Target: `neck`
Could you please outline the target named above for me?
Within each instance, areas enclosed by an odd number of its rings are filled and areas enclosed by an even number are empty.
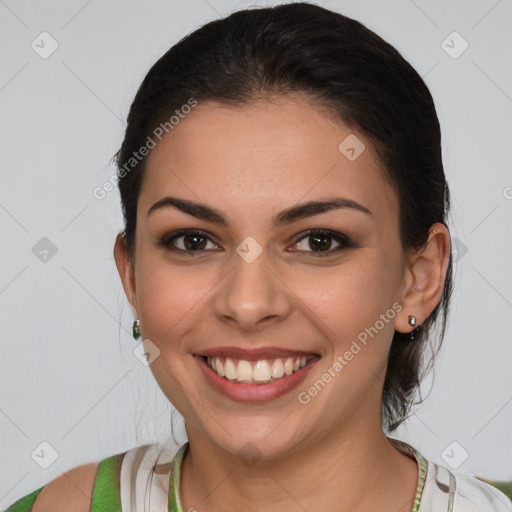
[[[336,510],[340,512],[363,512],[380,509],[408,512],[412,509],[417,483],[418,468],[415,461],[395,448],[384,435],[379,424],[371,426],[366,422],[350,430],[350,435],[327,436],[299,449],[295,449],[283,457],[259,461],[253,464],[244,463],[236,454],[227,453],[201,436],[189,433],[189,449],[182,463],[180,492],[183,510],[216,511],[233,512],[241,510],[264,510],[268,512],[287,510]]]

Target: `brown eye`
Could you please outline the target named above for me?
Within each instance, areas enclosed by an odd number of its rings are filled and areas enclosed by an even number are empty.
[[[156,245],[164,246],[170,250],[185,252],[203,252],[204,250],[217,248],[206,234],[200,231],[186,230],[183,230],[164,236]],[[214,247],[207,248],[208,242],[209,240]]]
[[[303,244],[304,249],[298,249],[302,252],[310,252],[315,256],[321,256],[328,255],[346,248],[353,247],[353,244],[350,239],[345,234],[322,230],[312,230],[308,232],[294,244],[294,247],[300,246],[303,240],[307,240],[307,242]],[[332,249],[333,243],[333,239],[338,246]],[[309,247],[310,251],[307,250]]]

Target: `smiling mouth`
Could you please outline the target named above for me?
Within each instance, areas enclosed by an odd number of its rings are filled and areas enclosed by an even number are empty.
[[[299,356],[283,358],[265,359],[251,361],[242,359],[237,359],[225,357],[202,356],[210,369],[220,376],[235,383],[246,384],[266,384],[290,375],[299,371],[316,357],[312,354],[307,356]]]

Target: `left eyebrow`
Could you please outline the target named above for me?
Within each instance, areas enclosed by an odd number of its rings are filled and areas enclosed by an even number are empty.
[[[369,209],[355,201],[347,198],[334,197],[326,200],[306,202],[287,208],[272,218],[273,227],[277,227],[291,223],[301,219],[327,212],[332,210],[345,208],[352,209],[373,217],[373,213]],[[147,212],[147,216],[157,210],[172,207],[182,212],[200,219],[220,224],[226,227],[229,226],[226,216],[222,211],[205,204],[170,196],[166,196],[152,205]]]

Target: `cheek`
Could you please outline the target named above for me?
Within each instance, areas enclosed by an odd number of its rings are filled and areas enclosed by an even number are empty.
[[[187,333],[204,319],[204,314],[201,310],[208,299],[207,291],[212,289],[216,281],[211,273],[185,270],[185,267],[173,266],[163,263],[161,258],[152,256],[145,259],[140,258],[139,273],[136,277],[139,312],[144,339],[148,339],[158,347],[159,355],[152,362],[150,369],[162,391],[181,414],[194,421],[193,404],[198,401],[190,384],[190,370],[196,366],[194,360],[187,354],[185,341]]]
[[[187,328],[200,322],[201,311],[209,297],[208,292],[213,290],[217,280],[211,271],[201,271],[196,268],[192,270],[184,266],[166,264],[161,257],[153,257],[140,260],[140,272],[137,276],[137,291],[140,317],[144,336],[152,340],[163,351],[180,351],[179,341]]]
[[[320,269],[316,272],[307,275],[297,273],[292,288],[299,298],[305,302],[326,324],[327,328],[336,333],[351,328],[359,327],[364,328],[369,321],[374,322],[384,310],[392,306],[388,302],[392,295],[389,289],[389,275],[386,271],[386,266],[379,263],[378,258],[360,258],[356,261],[348,261],[336,267]]]
[[[296,276],[296,283],[291,287],[306,306],[305,313],[313,321],[329,343],[326,356],[334,362],[338,356],[347,354],[346,360],[351,362],[343,374],[355,376],[363,368],[373,368],[374,373],[379,373],[386,363],[388,350],[394,329],[393,293],[389,266],[382,263],[384,259],[369,251],[366,258],[361,258],[329,270],[323,269],[315,275],[303,276]]]

